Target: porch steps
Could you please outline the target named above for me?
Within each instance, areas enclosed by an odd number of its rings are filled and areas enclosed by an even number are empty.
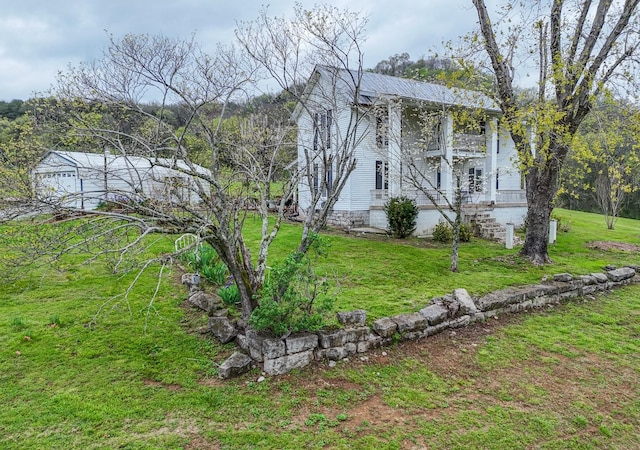
[[[473,235],[485,239],[494,240],[500,242],[505,243],[506,239],[506,227],[497,222],[495,218],[491,217],[488,213],[477,212],[471,216],[469,221],[470,223]]]

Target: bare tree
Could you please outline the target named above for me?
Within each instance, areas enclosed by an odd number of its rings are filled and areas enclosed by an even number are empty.
[[[471,38],[472,43],[480,42],[483,46],[496,80],[495,98],[504,114],[503,122],[509,129],[516,145],[525,174],[528,206],[526,239],[521,254],[537,264],[550,262],[547,249],[549,220],[558,186],[560,172],[569,151],[572,138],[604,88],[616,83],[620,86],[629,85],[637,68],[637,58],[640,42],[639,0],[628,0],[616,2],[610,0],[538,1],[526,6],[512,2],[507,3],[500,16],[492,19],[483,0],[472,0],[479,18],[480,36]],[[534,67],[538,68],[537,100],[525,105],[519,102],[514,82],[517,72],[529,68],[534,55],[538,55]]]
[[[311,61],[354,68],[356,74],[362,71],[362,56],[359,48],[364,22],[356,14],[323,6],[307,11],[298,5],[292,18],[271,18],[264,9],[254,22],[239,24],[237,35],[241,48],[219,46],[215,54],[205,54],[193,39],[187,42],[160,36],[128,35],[121,39],[110,36],[110,44],[102,59],[73,68],[62,75],[54,92],[56,109],[48,112],[58,124],[63,118],[72,135],[90,138],[100,146],[90,150],[104,153],[104,189],[98,194],[116,206],[116,210],[84,211],[94,217],[74,228],[75,238],[58,239],[60,244],[51,257],[75,250],[96,250],[97,239],[110,242],[95,253],[115,255],[115,265],[127,254],[144,245],[152,233],[191,233],[214,248],[233,276],[240,295],[243,319],[247,320],[258,304],[259,293],[263,286],[269,247],[276,238],[301,174],[308,176],[311,164],[319,158],[334,161],[329,199],[307,216],[298,252],[304,255],[311,243],[311,235],[322,227],[347,178],[355,166],[351,140],[323,146],[323,150],[297,163],[289,159],[295,154],[295,130],[287,119],[292,111],[270,115],[254,114],[239,120],[232,134],[223,125],[227,104],[257,93],[266,78],[288,92],[301,110],[311,114],[315,106],[307,100],[299,88],[310,74]],[[256,256],[252,253],[243,233],[244,224],[248,217],[257,217],[261,224],[261,233]],[[72,212],[79,208],[73,198],[39,195],[40,202],[58,211]],[[171,114],[165,113],[178,105],[186,118],[185,125],[177,130],[171,124]],[[272,197],[271,184],[278,180],[283,186],[279,198]],[[150,99],[157,103],[157,111],[151,113],[141,103]],[[154,260],[166,263],[171,257],[164,255]],[[115,174],[116,161],[122,171]],[[196,159],[193,147],[200,149]],[[108,183],[115,177],[120,183]]]
[[[306,138],[301,133],[298,140],[298,169],[300,178],[310,193],[310,205],[304,216],[302,239],[297,251],[301,255],[307,251],[313,240],[313,236],[324,226],[349,176],[355,168],[356,162],[354,151],[362,135],[357,130],[362,127],[362,117],[352,113],[351,107],[358,104],[363,66],[363,56],[360,45],[364,38],[364,27],[367,21],[354,13],[325,5],[316,7],[315,14],[309,14],[299,3],[295,8],[295,20],[289,23],[283,18],[271,18],[264,9],[256,21],[249,23],[240,23],[236,35],[242,47],[260,67],[265,76],[274,82],[298,103],[293,117],[305,116],[310,126]],[[321,71],[328,83],[323,83],[311,96],[311,89],[316,86]],[[345,110],[343,102],[346,95],[348,106]],[[273,33],[274,29],[284,30],[280,33]],[[306,89],[299,89],[306,84]]]

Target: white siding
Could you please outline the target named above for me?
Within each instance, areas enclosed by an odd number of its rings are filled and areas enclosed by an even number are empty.
[[[118,156],[75,152],[49,152],[34,170],[34,187],[43,201],[62,200],[63,206],[88,209],[94,209],[104,200],[120,201],[149,198],[167,201],[196,203],[202,199],[188,188],[176,189],[176,187],[192,185],[192,180],[188,175],[176,170],[158,166],[153,166],[149,160],[137,157],[126,158]],[[196,168],[205,172],[205,168]]]
[[[499,173],[499,190],[520,190],[520,183],[521,177],[518,165],[518,158],[514,143],[508,133],[502,130],[500,135],[499,148],[499,152],[497,155],[497,166]]]

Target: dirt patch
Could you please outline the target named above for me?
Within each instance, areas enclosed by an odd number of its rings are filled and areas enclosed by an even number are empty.
[[[613,251],[632,252],[636,252],[640,251],[640,246],[633,244],[621,242],[607,241],[594,241],[586,245],[589,249],[605,251]]]
[[[181,385],[177,384],[167,384],[157,381],[149,379],[144,379],[143,382],[144,385],[149,386],[157,387],[161,387],[173,392],[182,390],[183,388]]]
[[[211,442],[204,438],[205,437],[198,436],[191,441],[185,445],[184,450],[218,450],[222,448],[217,442]]]

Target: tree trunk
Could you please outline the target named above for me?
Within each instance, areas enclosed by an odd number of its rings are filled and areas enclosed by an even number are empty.
[[[549,221],[553,207],[553,202],[557,189],[558,169],[547,166],[540,169],[532,167],[526,175],[528,209],[526,219],[526,233],[525,242],[519,254],[526,257],[534,264],[540,265],[552,262],[548,254]]]
[[[253,292],[252,284],[247,273],[245,271],[241,271],[240,278],[234,277],[238,289],[242,311],[242,320],[247,321],[256,307],[257,307],[256,292]]]
[[[221,260],[225,263],[238,289],[242,313],[242,319],[246,321],[257,306],[257,301],[256,296],[259,285],[256,279],[256,274],[250,272],[252,269],[249,262],[248,268],[242,260],[240,251],[235,244],[234,240],[227,236],[225,239],[221,240],[213,238],[205,239],[216,251]]]
[[[456,216],[453,225],[453,237],[451,259],[451,264],[450,268],[451,272],[458,272],[459,248],[460,231],[462,220],[462,202],[461,179],[459,173],[456,178],[455,209]]]
[[[456,221],[453,231],[452,253],[451,256],[451,264],[450,268],[451,272],[458,272],[458,261],[459,245],[460,223]]]

